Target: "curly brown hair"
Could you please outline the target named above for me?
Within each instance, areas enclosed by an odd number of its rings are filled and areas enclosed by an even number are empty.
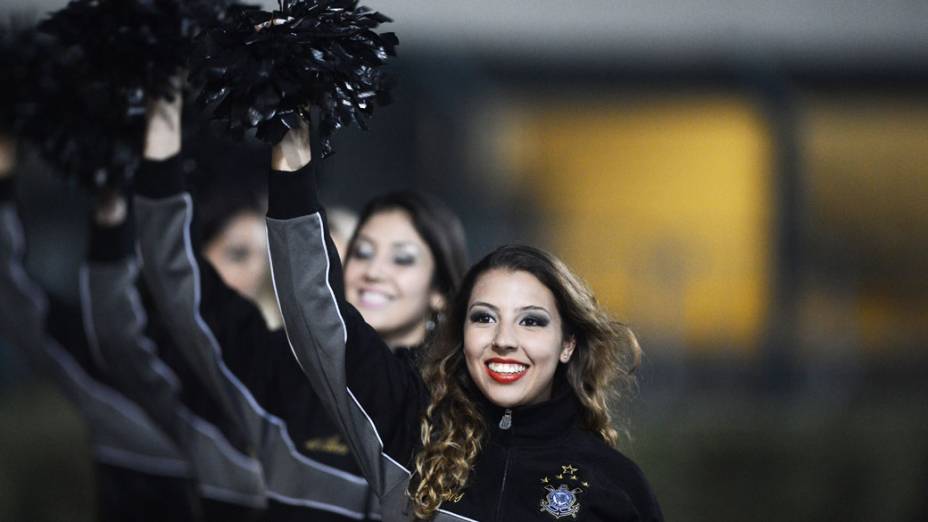
[[[409,492],[416,518],[429,519],[444,501],[454,501],[462,495],[485,438],[486,426],[474,398],[479,393],[467,369],[463,347],[463,333],[467,307],[475,284],[482,274],[495,269],[527,272],[535,277],[553,293],[562,319],[565,337],[573,337],[577,346],[564,373],[566,381],[583,407],[582,421],[584,429],[597,433],[608,445],[615,447],[620,435],[613,425],[610,410],[634,383],[634,372],[640,363],[641,351],[635,336],[629,328],[613,319],[599,305],[589,287],[557,258],[542,250],[524,245],[507,245],[494,250],[468,271],[440,333],[423,358],[421,365],[423,379],[432,392],[431,401],[420,422],[421,448],[415,457],[415,479],[411,482]]]

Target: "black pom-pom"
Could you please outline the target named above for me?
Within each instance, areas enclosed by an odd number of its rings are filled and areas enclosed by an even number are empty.
[[[35,52],[33,26],[25,15],[11,15],[8,19],[0,20],[0,71],[3,71],[4,78],[0,82],[0,133],[10,135],[16,135],[22,123],[21,105],[24,95],[29,90],[31,63],[39,58]]]
[[[53,14],[40,25],[41,30],[56,37],[64,46],[80,46],[90,61],[90,65],[112,84],[125,88],[142,88],[147,97],[172,97],[173,87],[172,81],[186,65],[194,37],[202,30],[216,25],[224,16],[227,3],[201,0],[73,0],[66,6]]]
[[[144,136],[144,92],[139,88],[130,89],[117,87],[103,79],[89,65],[89,60],[82,48],[75,46],[63,46],[49,35],[37,34],[33,44],[34,52],[42,58],[33,62],[28,92],[24,94],[18,110],[21,118],[20,135],[35,146],[57,172],[88,188],[123,187],[135,172],[140,159]]]
[[[212,109],[214,119],[227,131],[238,137],[255,128],[257,138],[269,144],[277,144],[288,131],[308,119],[310,106],[320,109],[319,133],[323,158],[332,152],[330,138],[336,129],[353,124],[366,129],[366,121],[376,105],[388,104],[389,82],[382,67],[389,56],[394,55],[398,41],[394,33],[376,33],[375,29],[390,18],[357,4],[357,0],[278,0],[279,10],[269,12],[250,6],[232,6],[225,22],[201,35],[191,61],[191,80],[202,88],[197,102]]]
[[[225,13],[226,1],[192,0],[72,0],[66,7],[52,14],[40,24],[36,46],[41,59],[35,61],[24,103],[22,133],[60,173],[87,187],[122,186],[128,182],[139,164],[143,145],[147,100],[158,97],[172,98],[175,87],[175,79],[186,65],[193,37],[201,30],[216,25]]]

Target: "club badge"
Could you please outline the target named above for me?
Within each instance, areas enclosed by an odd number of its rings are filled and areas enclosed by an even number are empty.
[[[547,493],[540,503],[540,511],[549,513],[556,519],[567,517],[577,518],[581,505],[577,497],[590,484],[577,477],[578,468],[568,464],[561,467],[561,472],[552,478],[546,476],[540,480]]]

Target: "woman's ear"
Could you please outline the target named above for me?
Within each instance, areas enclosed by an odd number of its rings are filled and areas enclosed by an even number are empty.
[[[564,341],[562,345],[562,349],[560,353],[560,361],[566,364],[571,358],[574,351],[576,347],[576,338],[573,336],[568,336]]]
[[[430,297],[430,305],[431,311],[436,312],[441,312],[445,309],[446,301],[445,296],[437,290],[432,290]]]

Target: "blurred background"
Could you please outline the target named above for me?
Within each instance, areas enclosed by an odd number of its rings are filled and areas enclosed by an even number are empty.
[[[339,133],[322,182],[326,202],[358,209],[367,199],[390,189],[416,187],[443,197],[466,223],[473,261],[504,242],[527,242],[551,249],[587,280],[615,316],[638,331],[645,354],[637,393],[622,416],[631,436],[621,447],[644,468],[670,521],[792,520],[928,521],[928,203],[928,2],[921,0],[782,0],[472,1],[374,0],[364,3],[393,17],[401,43],[393,68],[398,79],[394,104],[375,115],[370,130]],[[92,496],[85,428],[71,407],[48,385],[32,377],[14,351],[0,345],[0,520],[88,520]],[[76,300],[76,267],[83,254],[83,195],[38,171],[21,188],[31,271],[55,296]],[[39,15],[66,3],[54,0],[0,0],[0,13],[26,8]]]

